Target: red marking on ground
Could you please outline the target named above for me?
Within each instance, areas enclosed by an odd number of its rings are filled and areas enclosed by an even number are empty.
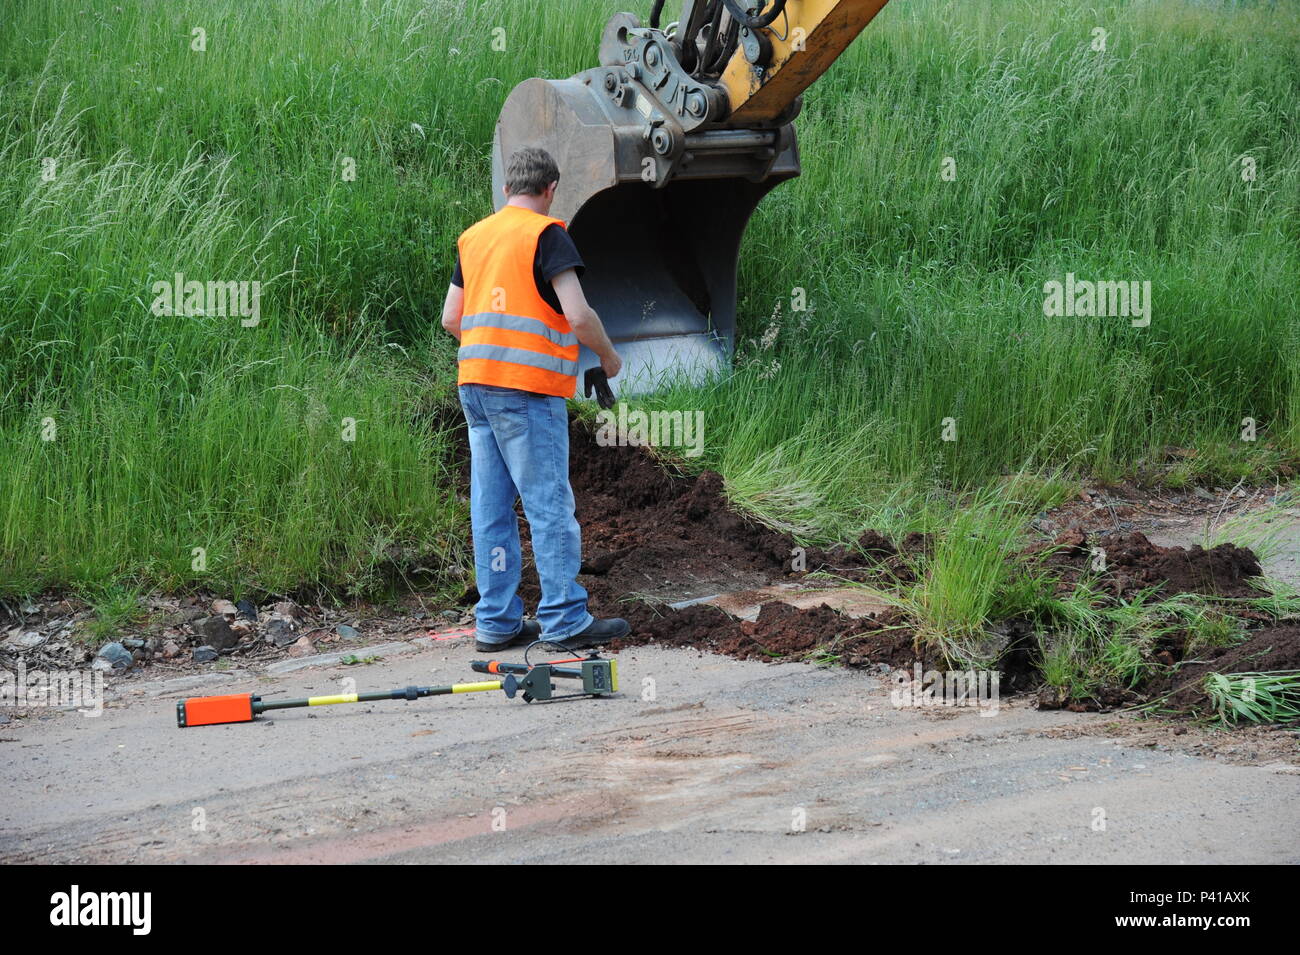
[[[440,631],[427,631],[428,638],[433,641],[438,642],[464,638],[473,634],[473,628],[455,628],[455,629]]]

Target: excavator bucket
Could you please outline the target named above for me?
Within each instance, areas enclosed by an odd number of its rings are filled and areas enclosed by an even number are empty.
[[[651,393],[669,379],[701,381],[728,370],[735,341],[737,264],[742,234],[757,204],[776,184],[801,173],[794,126],[803,91],[823,74],[888,0],[682,0],[679,18],[659,29],[666,0],[653,0],[648,27],[631,13],[616,13],[603,28],[598,66],[563,80],[529,79],[509,93],[494,132],[493,193],[500,208],[505,164],[512,151],[528,145],[546,149],[556,160],[561,174],[551,214],[564,220],[587,266],[582,286],[624,361],[616,385],[623,394]],[[582,348],[580,374],[597,363],[594,353]]]
[[[708,116],[720,94],[715,88],[689,85],[663,50],[658,58],[640,46],[636,64],[623,59],[636,18],[622,13],[610,21],[602,48],[603,66],[564,80],[527,79],[507,97],[495,130],[492,158],[494,198],[498,209],[503,202],[504,163],[515,149],[528,145],[546,149],[556,160],[561,176],[550,214],[564,220],[585,264],[583,290],[625,363],[613,385],[623,395],[651,393],[670,380],[704,381],[729,370],[735,339],[737,268],[741,237],[758,202],[777,184],[800,173],[792,124],[753,129],[705,128],[691,122],[693,115]],[[662,77],[678,84],[674,105],[663,102],[665,83],[653,84]],[[582,347],[579,375],[599,362],[593,352]]]

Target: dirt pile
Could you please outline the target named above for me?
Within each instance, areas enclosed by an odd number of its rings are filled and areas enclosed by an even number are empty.
[[[591,612],[601,616],[628,616],[624,604],[629,596],[671,602],[766,585],[774,580],[825,570],[853,580],[889,572],[901,562],[891,544],[880,535],[868,533],[856,547],[801,548],[792,537],[762,525],[730,507],[721,475],[709,470],[693,476],[672,471],[637,446],[600,446],[591,430],[574,418],[570,425],[570,477],[581,527],[584,559],[579,581],[589,591]],[[525,523],[521,527],[526,557],[520,597],[533,606],[540,595]],[[910,546],[921,546],[923,538],[915,534]],[[467,603],[477,598],[472,589],[466,596]]]
[[[1053,542],[1029,548],[1027,555],[1045,554],[1044,564],[1059,574],[1060,590],[1067,591],[1086,575],[1096,575],[1103,588],[1115,597],[1128,597],[1143,589],[1154,588],[1162,597],[1184,592],[1226,597],[1258,596],[1248,579],[1262,575],[1260,563],[1250,550],[1226,543],[1207,551],[1198,545],[1189,548],[1157,546],[1140,532],[1115,533],[1090,536],[1076,529],[1061,533]]]
[[[1177,712],[1204,714],[1211,706],[1203,686],[1204,678],[1212,673],[1252,673],[1300,670],[1300,623],[1289,621],[1255,631],[1246,641],[1234,647],[1221,647],[1207,651],[1193,661],[1187,661],[1173,673],[1147,689],[1147,695],[1153,698],[1165,697],[1161,706]]]
[[[863,557],[846,548],[804,548],[802,556],[794,539],[755,522],[733,509],[726,499],[723,480],[715,471],[705,471],[696,476],[671,473],[638,447],[600,447],[591,431],[575,422],[571,429],[570,475],[583,534],[583,583],[591,593],[597,614],[610,611],[609,601],[631,593],[676,600],[715,593],[806,571],[829,570],[844,572],[863,566]]]
[[[652,644],[691,648],[749,660],[805,660],[835,662],[848,667],[944,667],[943,660],[925,658],[907,618],[895,609],[864,617],[849,616],[826,605],[798,607],[775,600],[762,605],[755,620],[741,619],[701,600],[720,593],[735,593],[823,569],[850,579],[910,583],[917,558],[932,553],[933,539],[914,533],[897,543],[871,530],[847,547],[799,549],[792,537],[758,524],[730,506],[721,476],[709,470],[693,476],[673,471],[638,447],[600,447],[590,429],[572,420],[570,477],[583,534],[584,561],[579,580],[589,592],[591,613],[628,619],[633,633],[611,649]],[[1249,580],[1262,574],[1260,564],[1250,551],[1227,543],[1211,549],[1157,546],[1137,530],[1095,534],[1074,527],[1018,556],[1039,556],[1065,593],[1086,577],[1096,580],[1105,599],[1125,599],[1150,588],[1161,596],[1194,593],[1225,597],[1255,596]],[[1030,690],[1042,683],[1037,635],[1031,620],[1009,620],[993,630],[1006,636],[1008,648],[1002,661],[1004,691]],[[1178,682],[1201,683],[1200,666],[1217,670],[1294,667],[1289,651],[1268,651],[1256,665],[1243,660],[1266,640],[1280,635],[1295,643],[1295,632],[1274,627],[1207,663],[1184,666]],[[1171,685],[1134,691],[1102,689],[1095,700],[1045,699],[1044,705],[1091,709],[1119,706],[1176,689]],[[530,608],[540,596],[524,523],[525,571],[520,593]],[[1170,645],[1156,662],[1171,665],[1182,661],[1181,645]],[[674,610],[669,602],[700,600]]]
[[[588,428],[573,419],[570,430],[570,477],[583,536],[584,563],[578,581],[589,591],[589,611],[599,616],[620,616],[630,621],[632,633],[620,646],[655,644],[697,648],[742,659],[800,659],[818,653],[853,667],[885,662],[911,665],[916,659],[912,633],[893,615],[881,615],[882,619],[850,617],[825,606],[801,609],[777,601],[763,606],[756,621],[739,620],[717,607],[700,603],[673,610],[667,603],[757,587],[822,569],[848,579],[910,579],[909,558],[930,548],[929,537],[912,533],[897,547],[885,536],[869,530],[851,547],[801,548],[792,537],[764,526],[734,509],[726,498],[723,478],[713,470],[690,476],[667,468],[639,447],[602,447]],[[520,595],[530,607],[541,596],[533,567],[527,557]]]
[[[849,667],[864,667],[875,664],[907,666],[923,661],[914,646],[914,635],[897,612],[891,611],[867,617],[847,616],[824,604],[806,609],[775,601],[762,606],[755,621],[740,620],[709,604],[695,604],[678,609],[638,601],[621,605],[620,612],[633,628],[630,636],[613,644],[613,650],[650,644],[690,648],[748,660],[788,660],[817,659],[836,662]]]

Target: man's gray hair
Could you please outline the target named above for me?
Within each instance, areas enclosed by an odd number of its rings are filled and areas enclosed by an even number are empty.
[[[559,180],[558,166],[553,158],[545,149],[529,146],[515,150],[510,156],[506,165],[505,178],[506,191],[511,195],[539,195],[552,183]]]

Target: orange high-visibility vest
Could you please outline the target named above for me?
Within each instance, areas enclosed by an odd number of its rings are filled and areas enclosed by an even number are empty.
[[[461,342],[458,354],[458,384],[478,383],[568,398],[574,397],[580,344],[563,314],[555,310],[538,294],[533,268],[540,233],[551,224],[565,225],[562,221],[510,204],[462,232],[458,244],[464,287]]]

